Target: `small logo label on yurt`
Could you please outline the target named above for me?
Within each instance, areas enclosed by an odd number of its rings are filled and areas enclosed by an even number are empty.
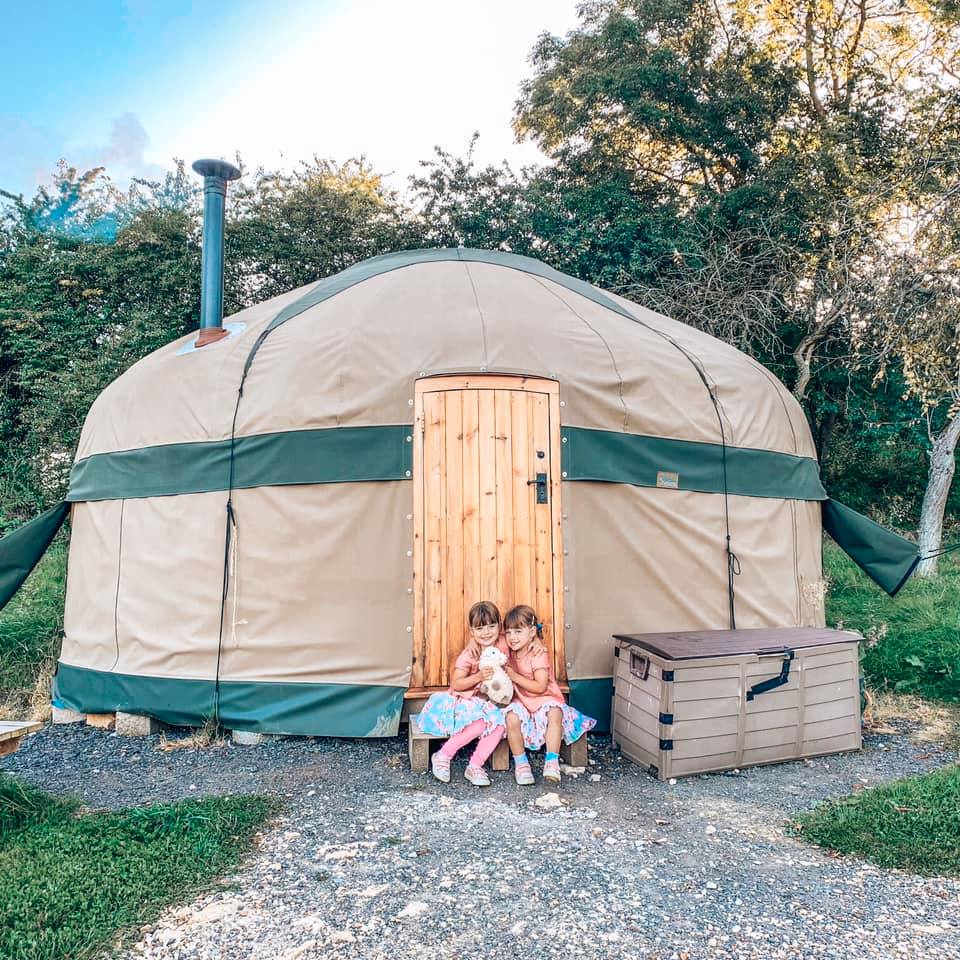
[[[675,472],[658,471],[656,482],[656,486],[662,488],[679,489],[679,475]]]

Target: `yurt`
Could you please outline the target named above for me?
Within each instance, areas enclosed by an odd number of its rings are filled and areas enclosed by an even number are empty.
[[[608,723],[615,633],[824,625],[821,518],[892,593],[915,563],[915,547],[826,498],[807,420],[789,391],[762,365],[724,342],[522,256],[475,249],[426,249],[381,256],[233,315],[212,338],[184,337],[143,358],[104,390],[88,412],[65,503],[0,542],[0,588],[20,582],[69,510],[71,526],[64,634],[54,693],[55,703],[82,712],[127,711],[194,726],[215,715],[228,728],[263,732],[364,737],[394,735],[407,703],[448,684],[472,602],[530,603],[538,612],[557,675],[576,707]]]

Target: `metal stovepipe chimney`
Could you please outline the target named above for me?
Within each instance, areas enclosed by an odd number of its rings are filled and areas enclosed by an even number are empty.
[[[240,177],[240,170],[228,162],[214,159],[200,159],[192,164],[193,170],[204,177],[204,215],[203,224],[201,314],[200,331],[196,343],[197,348],[216,341],[229,334],[223,327],[224,228],[225,220],[225,200],[227,183]]]

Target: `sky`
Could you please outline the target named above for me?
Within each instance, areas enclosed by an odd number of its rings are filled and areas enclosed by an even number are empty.
[[[292,168],[315,155],[341,162],[361,155],[398,190],[437,146],[463,155],[474,130],[481,134],[474,156],[480,163],[508,161],[516,167],[544,160],[533,143],[516,144],[510,122],[521,81],[532,73],[527,58],[540,32],[564,34],[576,25],[576,0],[293,0],[213,2],[209,0],[33,0],[0,0],[0,189],[28,195],[49,178],[61,157],[81,169],[104,164],[116,183],[125,187],[132,176],[156,178],[178,157],[189,162],[206,155],[233,160],[239,151],[245,167]]]

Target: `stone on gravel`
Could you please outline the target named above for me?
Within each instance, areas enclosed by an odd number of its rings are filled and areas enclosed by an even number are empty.
[[[397,919],[406,919],[419,917],[429,911],[429,907],[427,903],[420,901],[412,901],[405,906],[397,915]]]
[[[249,731],[231,730],[231,739],[234,744],[244,746],[259,746],[267,740],[264,734]]]
[[[534,805],[539,808],[545,810],[554,810],[559,808],[564,804],[558,793],[553,792],[549,792],[540,796],[534,801]]]
[[[117,736],[141,737],[150,736],[160,732],[160,722],[152,717],[133,714],[117,711],[115,718]]]
[[[86,719],[86,714],[75,711],[65,707],[58,706],[54,704],[51,709],[52,713],[51,719],[53,724],[57,725],[64,724],[83,723]]]

